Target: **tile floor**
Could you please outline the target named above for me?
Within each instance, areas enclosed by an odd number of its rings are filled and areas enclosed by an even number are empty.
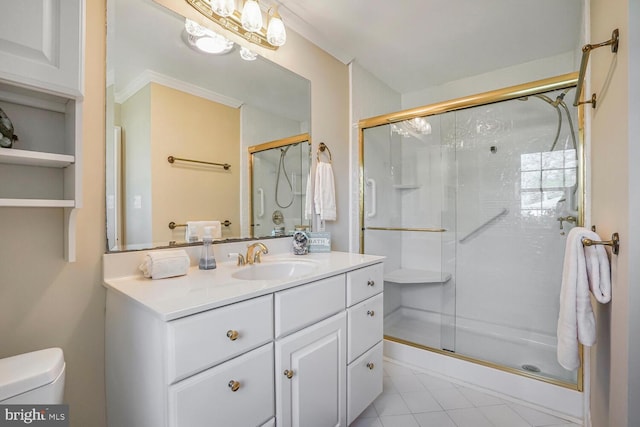
[[[538,427],[546,426],[563,427],[579,427],[579,425],[563,419],[456,384],[447,381],[418,370],[408,368],[389,361],[384,361],[384,392],[352,423],[351,427]]]

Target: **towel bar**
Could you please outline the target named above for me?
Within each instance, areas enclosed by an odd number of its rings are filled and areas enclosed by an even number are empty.
[[[220,163],[204,161],[190,159],[177,157],[173,156],[168,156],[167,161],[172,164],[176,161],[180,161],[201,164],[208,165],[219,166],[224,168],[224,170],[229,170],[231,166],[230,164],[224,163]]]
[[[172,221],[168,224],[169,229],[173,230],[174,229],[178,227],[185,227],[188,225],[186,224],[178,224]],[[225,222],[221,222],[222,225],[226,227],[230,226],[232,223],[228,220],[223,221]]]
[[[619,235],[617,232],[612,234],[611,240],[607,241],[596,241],[591,239],[585,238],[582,239],[582,243],[584,246],[603,245],[612,247],[612,253],[618,256],[619,252]]]

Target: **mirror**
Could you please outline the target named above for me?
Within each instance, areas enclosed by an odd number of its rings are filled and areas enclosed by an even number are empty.
[[[261,57],[251,62],[241,59],[238,45],[224,55],[205,54],[189,44],[183,17],[151,0],[108,0],[107,5],[106,171],[107,239],[108,251],[142,249],[187,243],[185,226],[188,221],[221,221],[220,238],[229,239],[260,237],[271,234],[273,227],[253,233],[251,229],[248,148],[302,134],[308,134],[310,126],[310,82],[303,78]]]
[[[304,214],[311,209],[304,205],[310,201],[307,197],[310,192],[307,187],[310,178],[309,174],[311,166],[311,147],[309,133],[274,141],[249,148],[250,160],[250,183],[252,228],[256,236],[277,236],[292,235],[297,230],[310,229],[310,214]]]

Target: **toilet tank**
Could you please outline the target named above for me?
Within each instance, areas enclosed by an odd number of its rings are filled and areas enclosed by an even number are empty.
[[[0,404],[59,404],[63,403],[65,371],[65,364],[62,350],[58,348],[51,348],[0,359]]]

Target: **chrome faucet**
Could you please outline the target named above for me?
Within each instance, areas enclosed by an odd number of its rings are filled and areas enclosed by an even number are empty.
[[[556,219],[560,222],[560,230],[563,230],[563,222],[567,222],[575,224],[577,220],[576,217],[572,216],[568,216],[564,217],[561,216]]]
[[[245,259],[247,264],[261,263],[261,254],[268,254],[268,248],[262,242],[257,242],[247,246],[247,251]]]

